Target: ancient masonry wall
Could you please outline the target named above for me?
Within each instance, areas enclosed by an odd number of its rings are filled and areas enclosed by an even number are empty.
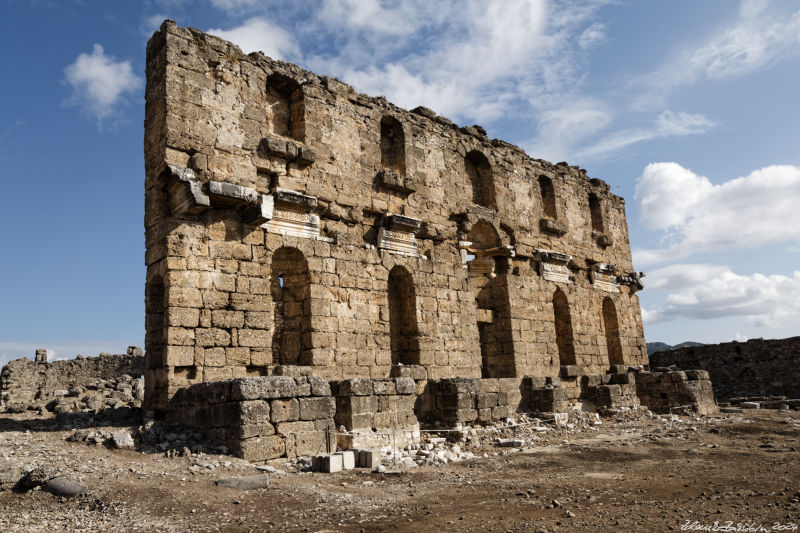
[[[672,350],[657,352],[650,356],[650,362],[652,367],[666,367],[674,365],[681,369],[693,368],[706,370],[710,377],[717,400],[746,396],[785,396],[789,398],[800,398],[800,336],[777,340],[752,339],[746,342],[732,342],[683,348]]]
[[[83,387],[98,380],[116,379],[126,374],[134,378],[143,376],[145,359],[139,347],[129,347],[127,354],[118,355],[102,354],[98,357],[93,357],[47,362],[44,350],[38,351],[36,361],[24,358],[11,361],[3,367],[0,373],[0,409],[6,410],[13,404],[30,405],[40,398],[47,398],[54,392],[60,390],[66,391],[74,387]]]
[[[278,458],[321,454],[339,449],[404,445],[419,438],[421,426],[444,428],[478,424],[490,424],[514,417],[519,413],[560,413],[567,409],[567,392],[558,378],[449,378],[417,382],[409,377],[377,379],[359,378],[329,382],[317,376],[265,376],[200,383],[178,389],[171,400],[166,418],[169,424],[189,427],[204,434],[208,440],[226,444],[232,453],[249,461],[260,462]],[[642,404],[659,413],[673,413],[678,406],[702,415],[716,412],[707,373],[703,371],[676,371],[660,373],[640,372],[594,376],[584,389],[587,399],[600,409],[631,408]]]
[[[340,82],[255,53],[246,56],[233,44],[167,20],[148,43],[145,133],[146,187],[146,406],[164,412],[177,389],[197,383],[241,377],[272,375],[282,366],[306,366],[325,380],[399,377],[404,364],[420,367],[426,379],[559,377],[562,366],[572,366],[570,396],[576,399],[579,374],[604,374],[611,366],[648,365],[636,292],[642,285],[632,266],[623,199],[611,193],[607,184],[576,167],[529,158],[521,149],[496,139],[490,140],[481,127],[461,127],[423,107],[409,112],[382,99],[369,97]]]

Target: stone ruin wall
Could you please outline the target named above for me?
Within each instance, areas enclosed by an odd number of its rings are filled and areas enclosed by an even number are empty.
[[[331,381],[359,377],[381,379],[403,374],[400,363],[423,373],[424,379],[559,376],[563,365],[581,368],[569,371],[573,385],[581,374],[605,374],[610,365],[648,365],[636,289],[642,288],[632,267],[623,199],[611,193],[607,184],[574,167],[530,158],[522,150],[503,141],[488,139],[481,127],[460,127],[422,107],[409,112],[379,98],[366,97],[341,82],[256,54],[245,55],[233,44],[167,20],[148,43],[145,136],[146,190],[146,405],[161,411],[178,388],[200,382],[280,373],[295,365],[311,367],[313,374]]]
[[[715,394],[718,400],[752,396],[764,397],[773,396],[785,396],[792,399],[800,399],[800,336],[776,340],[753,339],[746,342],[732,342],[689,347],[657,352],[650,356],[651,367],[666,367],[674,365],[682,369],[692,368],[706,370],[710,376]]]
[[[0,410],[7,410],[14,404],[24,407],[49,398],[57,391],[67,391],[74,387],[84,387],[100,380],[109,380],[116,379],[126,374],[134,378],[142,377],[144,370],[144,357],[140,348],[131,346],[126,354],[102,354],[97,357],[80,358],[47,362],[45,350],[37,350],[36,362],[26,358],[13,360],[3,367],[0,373]]]

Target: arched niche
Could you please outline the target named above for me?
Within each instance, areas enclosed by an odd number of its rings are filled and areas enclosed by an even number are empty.
[[[416,293],[412,276],[405,267],[397,265],[393,267],[389,273],[387,292],[389,311],[392,365],[418,365],[420,360],[419,355],[419,345],[416,306]]]
[[[274,363],[281,365],[311,365],[311,351],[312,347],[309,343],[311,328],[310,275],[307,262],[303,254],[297,248],[281,247],[274,252],[271,267],[272,272],[270,288],[274,306],[274,325],[272,346]]]

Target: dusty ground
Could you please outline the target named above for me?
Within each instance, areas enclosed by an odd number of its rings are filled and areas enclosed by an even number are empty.
[[[715,522],[748,525],[738,531],[797,531],[800,517],[800,413],[793,411],[747,411],[700,419],[685,417],[671,421],[641,413],[604,420],[601,426],[573,430],[553,429],[532,446],[511,452],[488,445],[470,449],[490,455],[459,463],[380,473],[357,470],[337,474],[293,473],[272,476],[271,487],[247,492],[213,485],[218,478],[258,474],[253,465],[226,456],[205,454],[168,458],[163,453],[110,450],[103,446],[65,441],[72,431],[56,426],[52,418],[24,415],[0,415],[0,456],[29,465],[50,464],[89,488],[88,492],[67,501],[38,489],[26,493],[0,492],[0,531],[86,530],[149,531],[528,531],[677,531],[712,527]]]

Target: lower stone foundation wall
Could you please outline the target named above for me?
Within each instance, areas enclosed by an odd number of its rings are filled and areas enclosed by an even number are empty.
[[[333,439],[335,404],[328,383],[322,378],[310,377],[269,376],[200,383],[178,390],[170,404],[167,420],[170,424],[189,427],[205,435],[209,440],[223,443],[228,446],[233,454],[253,462],[261,462],[276,458],[312,455],[325,452],[336,446]]]
[[[686,371],[664,372],[644,372],[635,374],[636,392],[642,404],[657,413],[668,413],[676,408],[683,407],[689,407],[698,414],[703,415],[716,413],[718,410],[715,403],[711,382],[707,371],[701,370],[688,370]]]
[[[0,410],[6,410],[13,404],[20,405],[24,408],[38,402],[36,400],[49,401],[55,391],[66,391],[75,387],[84,387],[99,380],[108,380],[120,378],[125,374],[135,378],[142,377],[144,370],[144,357],[139,347],[131,346],[126,354],[119,355],[103,354],[97,357],[71,359],[48,362],[35,362],[25,358],[11,361],[0,370]]]
[[[337,442],[341,448],[353,448],[379,446],[400,442],[404,445],[418,437],[419,423],[414,409],[417,398],[417,387],[415,382],[410,376],[386,379],[351,379],[331,382],[331,391],[336,400],[336,412],[334,420],[338,429],[344,428],[349,435],[337,435]]]
[[[250,461],[261,462],[282,457],[313,455],[343,448],[390,445],[400,446],[419,438],[420,425],[431,429],[469,424],[492,424],[524,412],[564,412],[574,405],[559,377],[491,378],[453,378],[415,382],[411,377],[337,380],[329,383],[322,378],[313,376],[269,376],[200,383],[177,390],[166,418],[169,424],[191,427],[213,441],[223,443],[236,455]],[[581,401],[600,409],[636,407],[641,404],[656,412],[667,413],[677,407],[688,407],[700,414],[716,412],[708,374],[703,371],[682,372],[635,372],[582,376],[578,382]]]

